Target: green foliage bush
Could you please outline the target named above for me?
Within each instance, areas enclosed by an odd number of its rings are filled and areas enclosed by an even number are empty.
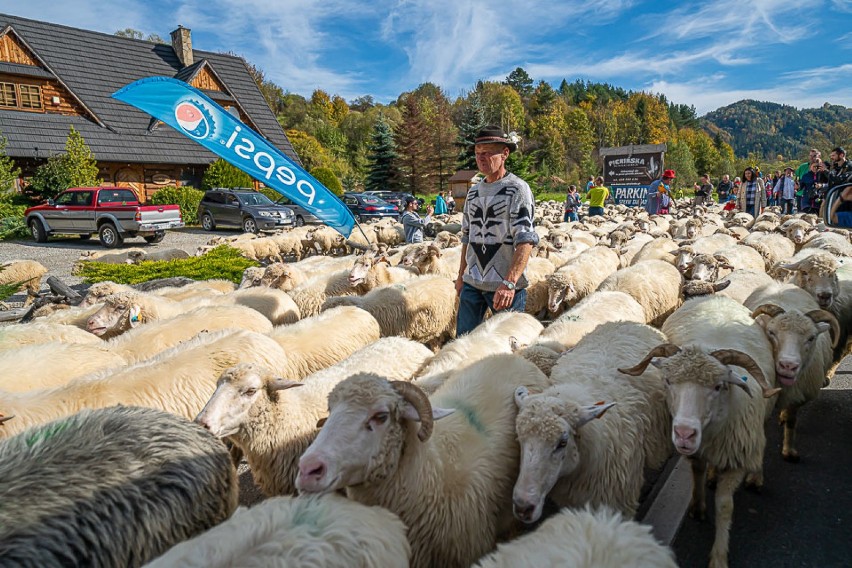
[[[202,180],[202,189],[248,187],[252,187],[252,178],[246,173],[220,158],[211,164],[204,173]]]
[[[0,193],[0,240],[24,238],[28,237],[28,231],[25,223],[24,212],[27,206],[25,197],[11,192]]]
[[[98,169],[94,155],[86,144],[84,138],[72,126],[65,144],[65,153],[52,156],[46,162],[37,168],[27,189],[34,199],[39,201],[52,197],[70,187],[86,187],[99,185]]]
[[[328,189],[338,196],[343,196],[343,187],[341,182],[335,174],[329,168],[323,167],[318,167],[313,169],[310,173]]]
[[[161,189],[154,193],[150,200],[151,204],[155,205],[176,204],[180,206],[181,213],[185,224],[190,225],[198,224],[197,210],[204,193],[203,191],[187,186],[176,188],[172,186],[168,186]]]
[[[131,285],[156,279],[182,276],[196,280],[224,279],[239,283],[246,268],[260,265],[256,262],[242,257],[237,250],[226,245],[222,245],[201,256],[167,261],[144,262],[137,265],[100,263],[95,261],[80,262],[77,272],[88,284],[110,280],[118,283]]]

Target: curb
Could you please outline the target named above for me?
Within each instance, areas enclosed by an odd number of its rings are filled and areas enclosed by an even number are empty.
[[[667,546],[672,546],[685,516],[691,499],[692,489],[692,478],[691,467],[687,459],[676,454],[666,465],[663,473],[649,496],[650,505],[646,509],[644,515],[638,520],[644,524],[650,525],[652,533],[657,540]]]

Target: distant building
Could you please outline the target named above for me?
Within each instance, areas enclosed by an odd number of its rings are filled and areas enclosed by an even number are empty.
[[[158,44],[0,14],[0,134],[8,139],[6,151],[28,178],[49,156],[62,152],[71,126],[81,133],[94,154],[100,169],[99,176],[105,184],[132,187],[144,200],[160,187],[168,185],[200,185],[202,174],[216,156],[191,140],[136,108],[111,98],[112,93],[140,78],[155,76],[173,77],[196,87],[262,135],[296,162],[301,162],[242,59],[231,55],[193,50],[190,29],[180,27],[171,33],[172,45]]]
[[[482,179],[482,175],[476,170],[460,170],[453,175],[449,180],[449,190],[456,202],[456,211],[462,211],[468,190]]]

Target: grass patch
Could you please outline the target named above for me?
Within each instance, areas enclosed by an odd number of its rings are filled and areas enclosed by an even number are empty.
[[[195,280],[224,279],[238,284],[241,280],[243,272],[247,267],[260,266],[257,262],[242,257],[237,250],[226,245],[222,245],[201,256],[167,261],[143,262],[137,265],[100,263],[96,261],[86,261],[79,263],[79,275],[89,284],[107,280],[130,285],[156,279],[174,277],[187,277]]]
[[[18,283],[4,284],[0,284],[0,301],[5,300],[11,296],[16,294],[20,290],[21,290],[24,283],[20,282]]]

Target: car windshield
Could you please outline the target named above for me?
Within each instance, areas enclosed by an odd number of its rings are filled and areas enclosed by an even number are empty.
[[[264,195],[260,193],[246,193],[244,194],[238,194],[238,198],[239,198],[242,204],[252,206],[262,206],[273,205],[272,201]]]

